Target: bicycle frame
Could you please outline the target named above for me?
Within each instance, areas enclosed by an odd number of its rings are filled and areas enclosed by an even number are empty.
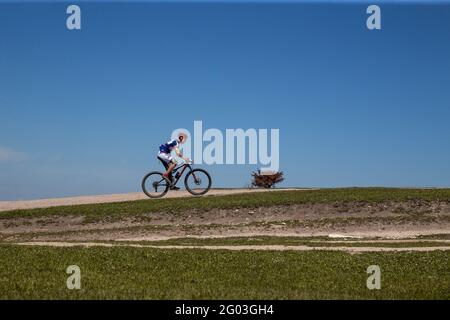
[[[187,167],[188,168],[190,169],[188,170],[192,170],[191,164],[187,163],[184,163],[174,168],[172,172],[172,175],[175,180],[174,179],[173,185],[175,186],[181,178],[183,174]],[[182,169],[178,178],[175,178],[177,172],[181,167]],[[195,179],[195,176],[194,177]]]

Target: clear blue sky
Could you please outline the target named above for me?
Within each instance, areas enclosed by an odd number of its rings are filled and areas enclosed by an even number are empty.
[[[382,4],[382,31],[369,31],[365,26],[367,3],[345,4],[169,3],[79,3],[82,10],[82,31],[68,31],[65,24],[67,3],[0,3],[0,200],[139,191],[141,178],[146,172],[161,167],[155,157],[159,144],[168,139],[172,130],[181,126],[193,131],[193,120],[202,120],[205,128],[280,128],[280,165],[286,176],[285,186],[329,187],[340,186],[450,186],[450,5]],[[256,165],[204,166],[212,173],[215,187],[241,187],[249,183],[251,171],[257,169]]]

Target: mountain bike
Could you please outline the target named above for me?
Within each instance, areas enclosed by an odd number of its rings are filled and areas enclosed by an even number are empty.
[[[172,172],[172,181],[164,176],[162,172],[153,171],[144,176],[141,184],[143,192],[150,198],[159,198],[164,196],[168,192],[171,187],[175,187],[185,171],[188,170],[184,179],[184,184],[187,191],[193,195],[197,196],[206,194],[211,187],[212,180],[210,175],[206,170],[199,168],[192,168],[192,162],[189,163],[184,163],[174,168]]]

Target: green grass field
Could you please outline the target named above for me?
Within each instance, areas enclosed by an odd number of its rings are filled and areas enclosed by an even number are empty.
[[[15,245],[0,245],[0,298],[5,299],[197,299],[450,299],[450,255],[445,252],[413,253],[369,253],[353,255],[341,252],[246,251],[178,250],[121,247],[109,248],[80,248],[23,247]],[[70,290],[66,288],[66,267],[75,264],[81,268],[81,290]],[[381,290],[368,290],[366,286],[368,265],[379,265],[381,269]]]

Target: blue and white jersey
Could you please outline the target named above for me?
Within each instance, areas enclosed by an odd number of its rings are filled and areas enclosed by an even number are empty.
[[[160,145],[159,150],[163,153],[170,154],[170,153],[173,149],[174,148],[178,147],[178,143],[177,140],[172,140],[170,141],[169,141],[164,144]]]

